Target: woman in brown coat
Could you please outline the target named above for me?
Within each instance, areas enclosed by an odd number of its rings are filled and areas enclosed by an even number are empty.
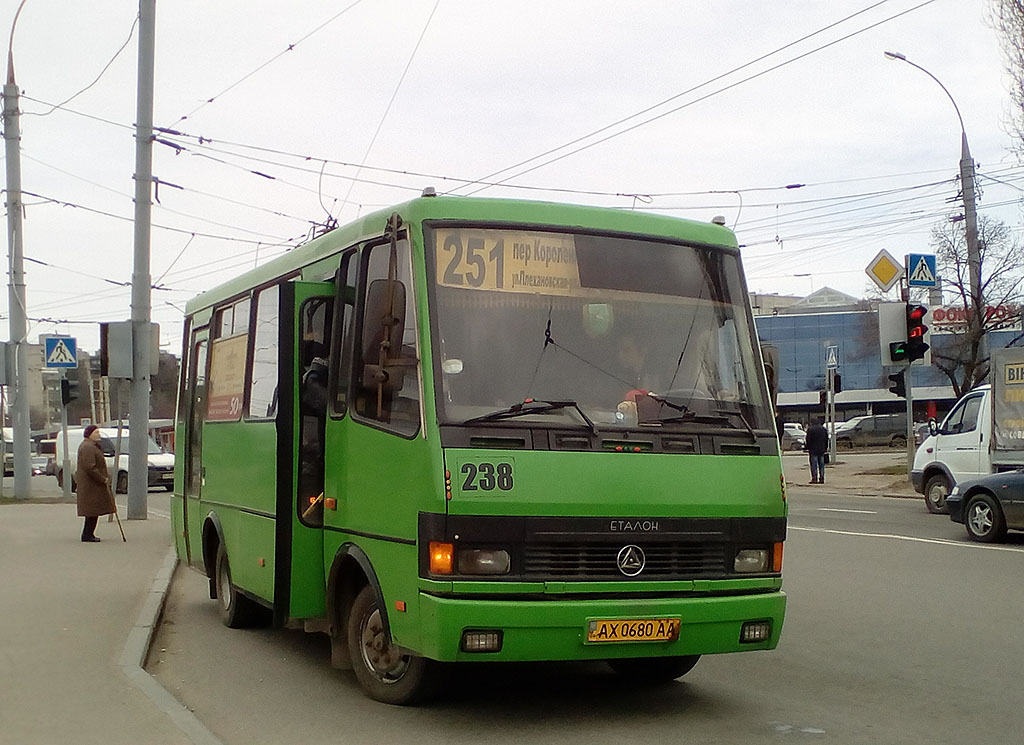
[[[109,477],[104,456],[99,444],[101,433],[95,425],[88,425],[84,431],[85,438],[78,448],[76,474],[78,515],[85,518],[85,522],[81,538],[82,542],[100,542],[99,538],[94,535],[99,516],[114,513],[113,499],[109,485]]]

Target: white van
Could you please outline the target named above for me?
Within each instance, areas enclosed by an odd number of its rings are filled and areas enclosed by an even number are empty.
[[[174,454],[166,452],[150,437],[147,454],[149,488],[162,487],[169,491],[173,490],[174,464]],[[116,479],[117,493],[127,493],[129,456],[128,452],[129,430],[125,427],[121,432],[121,451]],[[105,456],[108,471],[113,471],[118,433],[117,428],[101,428],[99,444]],[[84,438],[84,427],[68,427],[68,442],[71,474],[77,470],[77,454],[78,448]],[[58,434],[57,443],[55,476],[59,484],[63,487],[64,435]],[[72,490],[76,489],[77,485],[72,476]]]
[[[1007,420],[1008,404],[993,396],[992,385],[983,385],[965,394],[951,410],[940,425],[932,427],[931,434],[918,446],[911,474],[913,488],[924,496],[927,508],[934,513],[946,513],[945,497],[956,484],[992,473],[1024,467],[1024,450],[1000,449],[996,441],[995,422]]]

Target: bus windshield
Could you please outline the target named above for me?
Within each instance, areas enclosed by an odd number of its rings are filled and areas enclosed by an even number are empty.
[[[770,404],[759,372],[738,255],[728,250],[631,237],[520,229],[435,226],[427,231],[428,251],[433,251],[435,356],[439,375],[438,410],[442,423],[453,424],[516,420],[532,426],[566,426],[568,421],[606,429],[640,426],[685,428],[711,425],[749,430],[771,428]]]

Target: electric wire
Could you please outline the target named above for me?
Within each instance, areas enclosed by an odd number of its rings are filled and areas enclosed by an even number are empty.
[[[174,124],[176,124],[189,118],[219,98],[232,90],[289,52],[293,51],[297,46],[301,44],[359,4],[363,0],[356,0],[345,8],[304,35],[297,41],[289,44],[281,51],[263,63],[223,90],[207,99],[197,107],[188,113],[179,117]]]
[[[107,63],[93,81],[71,96],[60,103],[52,106],[50,110],[42,113],[34,112],[25,112],[26,115],[43,117],[51,114],[58,109],[70,102],[96,85],[114,62],[129,44],[133,36],[139,21],[139,14],[137,13],[133,21],[128,37]]]
[[[845,41],[935,2],[935,0],[926,0],[913,7],[829,42],[735,82],[727,85],[667,111],[653,116],[638,123],[589,143],[532,167],[525,169],[498,181],[496,185],[503,184],[507,181],[516,178],[617,137],[708,99],[712,97],[767,74],[835,45]],[[555,152],[576,143],[589,138],[594,135],[588,135],[555,149]],[[518,164],[488,175],[484,179],[490,179],[494,175],[518,168]],[[684,91],[673,99],[704,87],[708,84],[704,83],[689,91]],[[484,186],[473,191],[470,195],[478,193],[492,186]],[[545,157],[546,153],[523,162],[523,164]],[[732,73],[727,73],[714,79],[715,82],[722,77]],[[865,10],[868,10],[882,3],[877,3]],[[790,45],[786,45],[780,49],[785,50]],[[776,51],[765,56],[773,56]]]
[[[360,166],[356,171],[355,178],[361,173],[362,165],[368,157],[387,118],[409,71],[439,5],[441,0],[436,0],[410,55],[378,124],[364,153]],[[339,208],[339,211],[347,205],[356,181],[352,180]]]

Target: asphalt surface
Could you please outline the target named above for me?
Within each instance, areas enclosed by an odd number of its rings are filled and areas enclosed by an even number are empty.
[[[160,667],[169,659],[167,647],[149,649],[169,592],[206,584],[195,572],[175,567],[165,492],[150,492],[148,520],[121,520],[128,541],[122,542],[117,523],[101,518],[97,532],[103,542],[89,545],[79,541],[82,522],[73,503],[65,503],[53,477],[33,478],[33,499],[26,503],[0,499],[0,567],[5,592],[0,614],[0,741],[28,745],[70,742],[81,744],[155,743],[216,745],[220,741],[204,717],[191,713],[197,691],[183,690],[178,670],[168,663],[154,678],[143,666]],[[828,467],[825,486],[810,486],[807,456],[796,452],[783,457],[788,489],[793,495],[876,496],[918,497],[892,468],[902,462],[900,453],[844,454]],[[320,635],[270,631],[264,640],[279,656],[306,659],[337,685],[339,673],[328,668]],[[576,686],[580,692],[571,699],[589,710],[583,699],[592,693],[591,671],[569,666],[537,690],[540,703],[555,693],[551,687]],[[245,655],[232,664],[239,669],[238,689],[230,694],[245,699],[261,688]],[[350,694],[366,712],[366,723],[382,723],[382,708],[361,698],[353,681],[344,680]],[[192,600],[205,621],[216,624],[215,606],[207,599]],[[606,695],[616,678],[598,676],[599,699]],[[473,676],[459,696],[472,700],[478,693]],[[212,660],[220,656],[220,629],[213,639]],[[231,743],[250,740],[230,726]],[[700,711],[714,702],[699,700],[690,704]],[[958,541],[956,527],[949,523],[949,542]],[[10,495],[13,478],[5,479],[4,495]],[[174,635],[178,630],[172,623],[160,631]],[[481,733],[494,731],[481,720]],[[815,531],[812,514],[805,530]],[[924,510],[907,500],[906,509]],[[766,655],[739,656],[770,660]],[[121,495],[120,513],[127,513]],[[701,663],[714,669],[718,662]]]

